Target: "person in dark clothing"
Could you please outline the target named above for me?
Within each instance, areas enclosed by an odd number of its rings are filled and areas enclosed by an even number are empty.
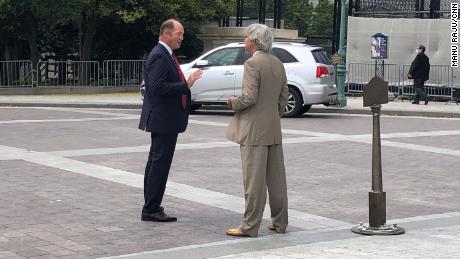
[[[146,62],[144,75],[145,83],[145,92],[139,125],[139,129],[151,133],[151,145],[144,178],[144,198],[145,202],[142,210],[141,221],[169,222],[177,221],[177,217],[171,216],[165,213],[161,205],[165,190],[170,168],[175,150],[178,133],[185,132],[188,122],[188,117],[190,110],[190,89],[196,80],[200,79],[203,73],[201,70],[196,70],[186,79],[181,69],[178,61],[173,51],[179,48],[183,39],[184,29],[181,23],[174,19],[170,19],[161,24],[159,42],[151,51]]]
[[[411,104],[419,104],[420,98],[423,98],[426,106],[429,102],[429,98],[426,93],[424,88],[424,84],[429,78],[430,65],[429,60],[425,53],[425,46],[419,44],[416,50],[417,55],[411,65],[408,75],[407,74],[408,79],[414,79],[414,85],[415,95],[414,100]]]

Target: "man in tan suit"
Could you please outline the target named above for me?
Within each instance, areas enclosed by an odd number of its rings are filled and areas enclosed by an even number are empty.
[[[261,24],[253,24],[247,28],[245,42],[245,50],[254,55],[245,62],[241,97],[228,97],[228,107],[236,112],[230,123],[227,134],[227,139],[240,144],[245,195],[245,213],[240,226],[228,229],[226,233],[233,236],[248,236],[257,237],[266,202],[267,186],[269,195],[272,223],[267,226],[270,230],[280,233],[284,233],[288,223],[288,210],[286,180],[282,144],[282,140],[280,119],[287,103],[288,92],[286,75],[283,64],[275,57],[269,54],[273,39],[270,29],[266,26]]]

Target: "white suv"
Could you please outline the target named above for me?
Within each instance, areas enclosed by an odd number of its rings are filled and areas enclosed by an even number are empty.
[[[273,42],[272,54],[283,62],[287,76],[287,83],[289,87],[289,95],[288,104],[285,110],[284,117],[292,117],[308,111],[313,104],[322,104],[327,105],[336,100],[337,93],[335,85],[335,73],[334,68],[327,56],[326,52],[323,48],[310,46],[305,44]],[[195,82],[191,90],[192,110],[196,110],[203,105],[218,105],[225,104],[229,96],[236,96],[241,94],[241,90],[243,74],[243,64],[251,55],[244,50],[244,43],[233,43],[213,49],[188,64],[181,65],[181,68],[186,78],[197,68],[201,68],[204,70],[203,77]]]

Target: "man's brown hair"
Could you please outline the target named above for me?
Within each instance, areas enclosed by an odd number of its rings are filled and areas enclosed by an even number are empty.
[[[160,37],[166,31],[170,32],[169,33],[174,30],[174,22],[179,22],[178,20],[174,19],[169,19],[164,22],[163,23],[160,28]]]

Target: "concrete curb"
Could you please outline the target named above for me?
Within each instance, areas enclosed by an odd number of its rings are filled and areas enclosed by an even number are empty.
[[[0,107],[54,107],[77,108],[101,108],[124,109],[140,109],[142,106],[142,104],[138,104],[106,103],[50,103],[42,102],[44,103],[38,102],[0,102]]]
[[[118,93],[139,92],[139,86],[112,87],[108,86],[96,86],[92,87],[88,86],[84,87],[41,87],[7,88],[0,88],[0,95],[34,95],[67,94],[95,94],[114,93]]]
[[[408,116],[431,117],[454,118],[460,118],[460,113],[449,112],[435,111],[420,111],[402,110],[386,109],[383,107],[381,111],[381,115],[398,116]],[[363,114],[370,115],[371,113],[370,109],[361,109],[339,108],[335,108],[329,107],[331,108],[311,108],[309,112],[314,113],[329,113],[352,114]]]
[[[80,108],[96,108],[129,109],[139,109],[142,107],[142,103],[85,103],[81,102],[75,103],[41,102],[9,102],[0,102],[0,106],[15,107],[57,107]],[[460,113],[437,111],[422,111],[404,110],[386,109],[383,106],[381,114],[391,116],[410,116],[429,117],[452,118],[460,118]],[[323,108],[319,107],[318,108],[312,107],[308,113],[327,113],[350,114],[357,114],[370,115],[371,113],[370,109],[360,108],[350,108],[328,107]],[[223,106],[205,106],[199,110],[210,111],[227,111],[227,108]]]

